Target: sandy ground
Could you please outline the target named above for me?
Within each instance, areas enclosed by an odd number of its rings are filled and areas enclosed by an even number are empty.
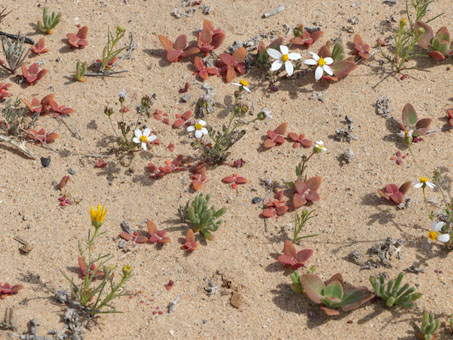
[[[408,210],[398,210],[376,195],[376,190],[388,183],[402,184],[423,174],[407,159],[400,167],[390,159],[402,145],[391,129],[391,121],[376,115],[373,105],[379,97],[387,96],[392,100],[390,116],[400,122],[402,106],[409,101],[416,107],[420,117],[433,117],[432,128],[444,127],[446,110],[453,105],[451,61],[441,64],[430,61],[421,61],[422,70],[407,71],[409,78],[403,81],[388,75],[390,64],[378,65],[382,57],[378,52],[344,80],[327,87],[309,78],[284,80],[278,93],[269,93],[256,77],[249,77],[253,94],[246,97],[259,109],[266,107],[272,110],[273,120],[249,127],[246,136],[232,148],[231,160],[242,158],[247,162],[241,170],[222,166],[208,172],[208,181],[202,191],[211,194],[215,205],[227,207],[226,222],[215,234],[216,239],[188,256],[178,248],[187,228],[177,223],[177,207],[196,196],[190,191],[188,173],[173,174],[157,181],[150,180],[144,168],[150,159],[157,165],[180,154],[191,155],[190,138],[151,118],[144,121],[163,142],[146,153],[137,153],[128,165],[113,156],[104,159],[111,164],[105,169],[94,169],[96,158],[83,156],[109,151],[112,132],[103,111],[106,104],[115,107],[119,91],[124,88],[130,96],[156,93],[158,100],[152,107],[168,112],[170,117],[194,107],[194,101],[204,92],[199,85],[191,85],[189,103],[181,103],[178,89],[195,79],[189,62],[168,65],[157,35],[163,34],[173,39],[180,33],[192,34],[207,18],[228,35],[219,52],[237,40],[244,41],[256,34],[277,31],[276,36],[286,34],[282,24],[320,26],[326,34],[309,50],[316,51],[327,39],[341,37],[344,42],[352,40],[353,34],[345,31],[350,17],[357,17],[360,21],[352,28],[371,44],[392,34],[387,20],[400,18],[405,7],[402,0],[392,7],[379,1],[364,1],[352,8],[353,1],[276,1],[266,0],[235,1],[205,0],[213,9],[207,17],[198,10],[193,16],[176,19],[170,13],[181,5],[179,0],[79,1],[55,1],[3,0],[1,5],[14,10],[1,25],[1,30],[24,33],[36,40],[41,37],[32,26],[41,18],[43,5],[62,12],[63,17],[54,34],[45,38],[49,53],[27,58],[26,64],[42,60],[49,73],[33,87],[22,87],[14,82],[15,78],[4,74],[0,80],[11,84],[12,95],[29,99],[55,93],[57,102],[77,110],[71,116],[82,137],[79,141],[62,125],[58,131],[60,137],[52,146],[57,152],[29,145],[38,160],[30,160],[0,142],[0,205],[2,220],[0,224],[0,282],[22,283],[25,287],[19,294],[0,301],[0,314],[8,306],[14,307],[18,334],[25,331],[27,322],[33,318],[39,323],[38,334],[62,327],[63,308],[50,300],[55,289],[70,287],[61,273],[77,265],[77,241],[84,239],[90,224],[88,209],[92,204],[103,203],[109,211],[103,228],[106,232],[95,250],[113,253],[117,265],[131,264],[135,273],[126,288],[140,293],[134,298],[123,297],[114,304],[124,313],[103,316],[85,339],[414,339],[414,328],[425,309],[434,312],[444,321],[453,312],[452,285],[453,261],[437,243],[428,247],[426,235],[430,225],[424,211],[422,193],[413,189],[407,195],[413,200]],[[413,265],[425,267],[425,273],[406,275],[405,281],[418,285],[423,295],[414,310],[392,312],[375,303],[338,317],[328,318],[304,296],[291,292],[289,273],[275,260],[292,231],[293,213],[265,221],[259,216],[262,206],[251,204],[253,197],[267,194],[259,180],[266,178],[281,182],[294,180],[294,169],[300,156],[309,152],[286,143],[265,152],[259,152],[264,134],[286,120],[289,130],[306,134],[308,139],[325,141],[328,151],[309,163],[308,174],[323,176],[317,217],[309,222],[305,232],[321,234],[301,244],[316,251],[308,264],[315,265],[323,279],[339,271],[352,284],[369,286],[368,277],[386,271],[391,277]],[[108,26],[112,27],[122,24],[140,45],[132,57],[119,67],[130,71],[118,78],[91,78],[85,83],[71,82],[76,60],[92,62],[100,57]],[[134,228],[148,217],[167,230],[173,242],[162,249],[142,244],[126,255],[117,245],[121,222],[127,220]],[[452,191],[452,162],[451,133],[434,133],[413,147],[419,161],[430,174],[437,166],[447,170],[446,189]],[[388,237],[404,240],[401,260],[392,260],[392,267],[365,270],[347,259],[351,251],[357,250],[365,261],[367,249]],[[89,26],[89,46],[82,50],[70,50],[63,41],[66,33],[77,32],[75,17],[80,24]],[[219,78],[212,77],[206,82],[214,88],[218,114],[224,108],[234,89]],[[60,208],[55,185],[71,169],[75,172],[66,188],[78,203],[64,208]],[[453,9],[449,0],[439,0],[431,5],[431,14],[445,13],[432,25],[436,28],[452,23]],[[334,141],[335,129],[345,128],[344,115],[353,118],[357,140],[349,143]],[[250,180],[236,191],[221,182],[222,178],[236,172]],[[231,288],[220,286],[229,282],[244,298],[239,310],[230,305]],[[26,256],[20,254],[14,236],[19,236],[33,244],[33,251]],[[349,147],[357,155],[350,164],[340,166],[339,156]],[[263,20],[261,15],[283,2],[288,8],[278,15]],[[40,119],[39,126],[50,130],[58,125],[49,115]],[[166,314],[167,305],[179,295],[179,300],[173,314]],[[43,169],[38,157],[51,155],[51,166]],[[314,90],[322,91],[324,102],[308,99]],[[220,287],[209,297],[205,290],[209,282]],[[218,127],[224,121],[214,113],[209,122]],[[440,201],[440,193],[430,191],[428,197]],[[170,292],[164,288],[170,279],[176,282]],[[165,147],[170,143],[176,144],[173,154]],[[450,335],[442,330],[439,339],[448,339]],[[0,338],[7,339],[7,331],[0,331]],[[307,51],[300,50],[304,58],[309,56]]]

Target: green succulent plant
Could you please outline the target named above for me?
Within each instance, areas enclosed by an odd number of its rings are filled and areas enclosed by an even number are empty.
[[[300,279],[304,291],[310,300],[318,304],[322,304],[321,309],[324,312],[328,315],[338,315],[341,308],[344,311],[349,311],[359,307],[373,298],[374,294],[364,287],[354,287],[344,284],[341,273],[337,273],[324,283],[319,276],[312,274],[303,274]]]
[[[38,20],[37,27],[41,32],[48,34],[52,34],[55,27],[60,21],[62,16],[62,13],[58,13],[54,12],[53,11],[51,15],[48,14],[48,8],[44,8],[43,11],[43,22],[39,21]]]
[[[207,240],[212,240],[213,236],[211,232],[216,232],[223,221],[218,219],[227,211],[224,207],[218,210],[213,205],[209,207],[210,195],[203,196],[203,194],[199,194],[192,202],[187,202],[185,206],[179,208],[178,212],[181,222],[189,224],[194,232],[201,232]]]
[[[386,285],[385,280],[383,275],[380,275],[379,280],[373,277],[370,277],[370,281],[377,296],[385,300],[387,306],[390,307],[397,305],[401,306],[405,308],[411,308],[415,306],[414,301],[420,298],[422,294],[420,293],[416,293],[416,288],[414,287],[409,288],[409,284],[407,283],[400,288],[401,284],[404,274],[400,273],[396,279],[396,280],[390,279]]]
[[[435,337],[433,337],[434,333],[439,329],[440,324],[439,320],[436,320],[434,314],[426,312],[424,312],[422,322],[420,329],[423,337],[426,340],[431,340]]]

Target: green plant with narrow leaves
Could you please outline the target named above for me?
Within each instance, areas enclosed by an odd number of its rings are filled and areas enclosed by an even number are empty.
[[[440,324],[439,320],[436,320],[434,314],[426,312],[424,312],[421,326],[420,328],[422,335],[425,340],[430,340],[434,339],[434,334],[438,329],[440,325]]]
[[[85,62],[81,63],[80,61],[77,61],[76,66],[76,71],[74,77],[75,80],[81,82],[85,82],[86,80],[85,74],[87,69],[87,63]]]
[[[194,232],[199,232],[208,240],[212,240],[213,238],[212,232],[216,232],[223,221],[218,219],[227,211],[223,208],[217,210],[213,205],[209,207],[210,195],[203,196],[203,194],[199,194],[192,202],[187,202],[185,206],[178,209],[178,214],[180,218],[181,222],[189,224]]]
[[[355,309],[359,307],[373,298],[374,294],[364,287],[355,287],[344,284],[341,273],[337,273],[324,283],[319,276],[312,274],[303,274],[300,278],[301,285],[308,298],[315,303],[323,305],[319,308],[327,315],[339,315],[339,310],[348,311]]]
[[[381,273],[379,279],[370,276],[370,281],[376,295],[381,298],[385,301],[388,307],[393,307],[394,305],[398,305],[405,308],[411,308],[415,306],[414,301],[420,298],[422,294],[416,292],[416,288],[414,287],[409,288],[409,284],[407,283],[401,287],[401,285],[404,275],[403,273],[400,273],[396,279],[396,280],[390,279],[386,285],[384,276]]]
[[[319,235],[317,234],[310,234],[302,236],[298,236],[307,222],[316,215],[316,210],[311,210],[303,209],[301,215],[300,215],[296,212],[294,225],[295,223],[293,239],[293,243],[295,243],[305,238],[315,237]]]
[[[37,26],[38,30],[44,33],[48,34],[52,34],[53,30],[60,21],[62,16],[62,13],[58,13],[54,12],[53,11],[51,15],[48,14],[48,8],[45,7],[43,10],[43,15],[42,22],[38,20]]]

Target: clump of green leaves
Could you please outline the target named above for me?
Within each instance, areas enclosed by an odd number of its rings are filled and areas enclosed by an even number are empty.
[[[51,15],[48,14],[48,8],[45,7],[43,10],[43,15],[42,22],[38,20],[37,26],[38,30],[44,33],[48,34],[52,34],[53,30],[60,21],[62,16],[62,13],[58,13],[54,12],[53,11]]]
[[[24,131],[31,128],[36,122],[38,118],[39,113],[35,113],[30,119],[29,112],[26,108],[21,106],[22,102],[18,97],[16,100],[7,100],[1,112],[6,124],[1,124],[1,128],[6,134],[11,135],[17,137],[23,135]]]
[[[405,308],[411,308],[415,306],[414,301],[420,298],[422,294],[416,292],[416,288],[414,287],[409,288],[409,284],[407,283],[400,288],[403,278],[404,274],[400,273],[395,280],[391,279],[386,285],[384,275],[381,274],[378,280],[374,277],[370,277],[370,281],[376,295],[384,300],[388,307],[393,307],[394,305],[398,305]]]
[[[436,320],[434,314],[426,312],[424,312],[422,322],[420,329],[423,336],[425,340],[432,340],[434,334],[438,329],[440,325],[440,324],[439,320]]]
[[[117,45],[122,38],[124,37],[125,33],[125,29],[120,26],[116,26],[115,36],[108,28],[108,35],[107,44],[104,48],[102,54],[102,61],[101,59],[102,67],[102,72],[109,66],[111,67],[118,57],[121,52],[126,49],[126,47],[118,48],[117,49]]]
[[[75,80],[81,82],[85,82],[86,80],[85,74],[87,69],[87,63],[85,62],[81,63],[80,61],[77,61],[76,66],[76,71],[74,77]]]
[[[28,55],[30,51],[29,49],[26,49],[24,45],[25,37],[22,37],[19,32],[18,38],[13,40],[6,37],[2,37],[2,45],[3,53],[5,57],[6,63],[0,61],[0,67],[6,70],[12,74],[14,74],[17,69],[22,65],[25,59]]]
[[[295,243],[305,238],[308,238],[318,236],[318,234],[311,234],[302,236],[298,236],[307,222],[311,219],[316,216],[315,212],[317,211],[315,209],[311,210],[303,209],[301,214],[300,215],[296,212],[294,225],[295,223],[293,238],[293,243]]]
[[[223,221],[219,219],[227,210],[223,207],[217,210],[214,205],[210,206],[209,207],[210,195],[203,196],[203,194],[199,194],[192,202],[188,201],[185,206],[180,206],[178,210],[178,215],[181,222],[189,224],[191,228],[194,232],[200,232],[208,240],[212,240],[213,238],[212,232],[216,232]]]
[[[301,276],[298,271],[294,271],[290,276],[291,282],[292,280],[291,289],[296,293],[303,293],[304,291],[301,281]],[[316,267],[315,266],[311,266],[307,271],[307,274],[311,274],[315,273],[316,269]]]

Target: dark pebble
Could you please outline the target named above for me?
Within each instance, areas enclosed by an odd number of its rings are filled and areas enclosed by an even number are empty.
[[[252,203],[255,204],[256,204],[262,201],[262,198],[258,197],[254,197],[252,200]]]
[[[69,174],[74,175],[76,174],[74,173],[76,173],[74,169],[70,168],[69,167],[68,172]]]
[[[51,160],[50,156],[46,158],[44,157],[42,157],[40,158],[42,166],[45,167],[49,167],[50,165]]]

